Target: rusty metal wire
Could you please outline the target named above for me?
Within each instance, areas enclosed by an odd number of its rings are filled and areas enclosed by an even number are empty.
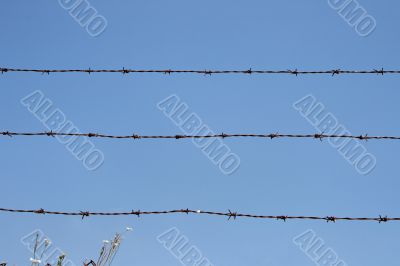
[[[225,133],[209,135],[140,135],[136,134],[128,135],[110,135],[95,133],[67,133],[48,131],[50,132],[20,132],[2,131],[0,135],[12,137],[13,136],[45,136],[49,137],[62,136],[72,136],[81,137],[98,138],[121,139],[188,139],[192,138],[196,139],[205,138],[243,138],[265,138],[269,139],[282,138],[308,138],[322,140],[326,138],[343,138],[347,139],[370,140],[400,140],[400,136],[369,136],[368,134],[362,135],[349,135],[323,134],[282,134],[278,133],[260,134],[225,134]]]
[[[10,209],[0,208],[0,212],[25,213],[39,214],[44,215],[44,214],[72,216],[79,216],[83,218],[91,216],[135,216],[139,217],[142,215],[155,215],[178,214],[176,213],[187,214],[205,215],[216,216],[223,216],[228,218],[228,220],[240,217],[259,219],[270,219],[286,221],[287,220],[320,220],[328,222],[345,221],[372,221],[379,222],[400,221],[400,218],[391,218],[386,216],[372,217],[356,217],[316,216],[291,216],[281,215],[277,216],[273,215],[260,215],[246,214],[235,212],[228,210],[228,212],[220,212],[197,210],[183,209],[160,211],[146,211],[134,210],[127,212],[92,212],[86,211],[72,212],[48,211],[43,209],[33,210]]]
[[[161,73],[163,74],[186,73],[209,75],[216,74],[245,74],[249,75],[254,74],[286,74],[298,76],[298,75],[319,74],[328,74],[333,76],[341,74],[377,74],[381,75],[388,74],[400,74],[400,70],[384,70],[383,68],[379,69],[365,70],[343,70],[339,69],[303,71],[296,69],[290,70],[252,70],[251,68],[246,70],[196,70],[150,69],[128,69],[124,68],[120,69],[90,69],[92,68],[85,69],[32,69],[10,68],[4,68],[0,67],[0,71],[2,74],[8,72],[33,72],[45,74],[56,73],[68,73],[77,72],[90,74],[93,73],[120,73],[124,74],[135,73]]]

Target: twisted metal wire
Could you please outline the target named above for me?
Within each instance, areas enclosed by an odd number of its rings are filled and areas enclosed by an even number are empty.
[[[134,210],[127,212],[97,212],[81,211],[77,212],[55,211],[48,211],[43,209],[33,210],[12,209],[0,208],[0,212],[24,213],[57,215],[72,216],[79,216],[83,218],[91,216],[135,216],[139,217],[142,215],[158,215],[175,214],[179,213],[184,214],[191,214],[215,216],[221,216],[228,217],[228,220],[240,217],[259,219],[270,219],[286,221],[287,220],[320,220],[328,222],[345,221],[374,221],[379,223],[393,221],[400,221],[400,218],[396,217],[378,216],[380,217],[351,217],[321,216],[290,216],[282,215],[278,216],[274,215],[257,215],[240,213],[229,210],[226,212],[221,212],[197,210],[185,209],[158,211],[146,211]]]
[[[349,135],[323,134],[282,134],[278,133],[260,134],[225,134],[225,133],[209,135],[140,135],[136,134],[128,135],[111,135],[95,133],[71,133],[55,132],[51,131],[47,132],[21,132],[1,131],[0,135],[12,137],[13,136],[45,136],[49,137],[62,136],[71,136],[95,138],[122,139],[186,139],[213,138],[266,138],[270,139],[281,138],[306,138],[317,139],[322,140],[326,138],[343,138],[347,139],[370,140],[400,140],[400,136],[369,136],[368,134],[362,135]]]
[[[337,75],[342,74],[377,74],[381,75],[388,74],[400,74],[400,70],[384,70],[383,68],[379,69],[365,70],[343,70],[339,69],[303,71],[296,69],[290,70],[252,70],[251,68],[246,70],[195,70],[161,69],[128,69],[124,68],[120,69],[90,69],[92,68],[84,69],[36,69],[14,68],[6,68],[0,67],[0,71],[2,74],[8,72],[33,72],[45,74],[56,73],[89,73],[87,74],[96,73],[120,73],[124,74],[135,73],[159,73],[166,74],[183,73],[202,74],[204,75],[221,74],[288,74],[298,76],[298,75],[321,74]]]

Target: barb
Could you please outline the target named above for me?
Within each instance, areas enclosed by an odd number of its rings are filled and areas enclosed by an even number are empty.
[[[155,211],[140,211],[118,212],[84,212],[84,216],[130,216],[149,215],[159,215],[176,214],[180,213],[186,215],[191,214],[215,216],[223,216],[228,218],[228,220],[235,220],[240,217],[258,219],[282,220],[286,222],[288,220],[319,220],[328,222],[347,221],[374,221],[380,223],[386,223],[392,221],[400,221],[400,217],[390,217],[379,215],[379,217],[347,217],[325,216],[295,216],[277,215],[279,216],[271,215],[259,215],[239,213],[228,210],[228,212],[221,212],[197,210],[183,209],[179,209],[175,210]],[[82,216],[83,212],[47,211],[43,209],[35,210],[9,209],[0,208],[0,212],[24,213],[57,215],[72,216]]]
[[[135,73],[154,73],[169,74],[189,74],[187,73],[207,75],[218,74],[244,74],[248,75],[255,74],[286,74],[298,76],[298,75],[321,74],[328,74],[332,76],[343,74],[376,74],[380,75],[389,74],[400,74],[400,70],[384,70],[383,68],[379,69],[365,70],[343,70],[339,69],[325,70],[321,70],[301,71],[297,69],[289,70],[255,70],[251,69],[241,70],[189,70],[155,69],[128,69],[124,67],[121,69],[90,69],[92,68],[84,69],[32,69],[10,68],[4,68],[0,67],[0,70],[2,74],[9,72],[34,72],[43,74],[58,73],[89,73],[87,74],[96,73],[120,73],[124,74]]]
[[[347,139],[370,140],[400,140],[400,136],[369,136],[368,134],[362,135],[347,135],[325,134],[282,134],[278,133],[260,134],[227,134],[225,133],[209,135],[140,135],[136,134],[128,135],[111,135],[95,133],[71,133],[55,132],[51,131],[47,132],[18,132],[2,131],[0,135],[9,137],[18,136],[43,136],[47,137],[64,136],[71,136],[82,137],[97,138],[120,139],[177,139],[175,140],[185,139],[216,138],[264,138],[268,139],[283,138],[308,138],[322,141],[323,139],[330,138],[343,138]]]

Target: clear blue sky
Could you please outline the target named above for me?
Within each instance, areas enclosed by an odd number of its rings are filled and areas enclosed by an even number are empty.
[[[369,141],[363,145],[377,157],[377,167],[370,175],[362,176],[325,141],[281,139],[277,140],[233,139],[224,141],[241,159],[241,166],[235,174],[226,177],[188,140],[131,141],[127,140],[91,140],[105,155],[104,165],[96,171],[88,171],[55,138],[2,138],[0,146],[1,178],[1,207],[76,211],[150,210],[185,208],[226,211],[230,209],[235,211],[277,215],[400,216],[398,163],[400,142]],[[265,1],[261,0],[241,1],[90,1],[109,22],[106,31],[97,38],[90,37],[56,1],[5,1],[1,3],[0,66],[6,67],[49,68],[123,68],[268,69],[348,69],[399,68],[399,2],[360,0],[361,5],[377,20],[377,28],[369,37],[361,37],[324,1]],[[20,99],[35,90],[41,90],[83,132],[93,131],[114,134],[173,134],[182,133],[155,105],[170,94],[176,94],[216,132],[264,132],[314,133],[315,129],[292,107],[293,102],[311,93],[354,134],[400,135],[398,123],[399,76],[272,76],[222,75],[218,76],[141,74],[53,74],[49,75],[8,73],[0,77],[0,129],[14,131],[42,131],[47,129],[20,103]],[[315,265],[293,242],[292,238],[311,228],[349,265],[398,265],[398,239],[400,224],[395,222],[386,224],[347,222],[290,221],[286,222],[243,219],[228,222],[224,218],[189,215],[108,218],[94,217],[88,218],[1,214],[0,218],[0,259],[16,265],[27,265],[32,254],[20,243],[20,238],[35,229],[40,229],[79,266],[83,258],[96,258],[101,242],[127,226],[133,226],[135,231],[126,238],[115,261],[115,265],[181,265],[155,238],[170,227],[177,227],[215,265],[238,266]]]

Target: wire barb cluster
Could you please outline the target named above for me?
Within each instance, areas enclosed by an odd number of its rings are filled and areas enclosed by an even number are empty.
[[[391,221],[400,221],[400,217],[393,217],[391,218],[387,216],[371,217],[351,217],[321,216],[287,216],[279,215],[281,216],[269,215],[257,215],[240,213],[229,210],[226,212],[204,211],[200,210],[183,209],[160,211],[137,211],[133,210],[128,212],[92,212],[86,211],[72,212],[48,211],[43,209],[33,210],[10,209],[0,208],[0,212],[24,213],[43,214],[73,216],[79,216],[83,218],[91,216],[135,216],[139,217],[142,215],[159,215],[183,213],[184,214],[192,214],[216,216],[223,216],[228,218],[228,220],[234,220],[239,217],[259,219],[282,220],[282,221],[293,220],[320,220],[328,222],[345,221],[373,221],[381,223],[385,223]]]
[[[246,70],[200,70],[156,69],[128,69],[124,67],[121,69],[90,69],[92,68],[84,69],[33,69],[11,68],[6,68],[0,67],[1,73],[14,72],[33,72],[45,74],[56,73],[89,73],[87,74],[96,73],[120,73],[124,74],[135,73],[160,73],[169,75],[175,73],[187,73],[208,75],[217,74],[245,74],[249,75],[254,74],[286,74],[298,76],[298,75],[319,74],[328,74],[332,76],[342,74],[377,74],[381,75],[388,74],[400,74],[400,70],[384,70],[383,68],[370,70],[343,70],[339,69],[325,70],[321,70],[301,71],[297,69],[290,70],[253,70],[250,68]]]
[[[72,136],[81,137],[98,138],[121,139],[186,139],[213,138],[239,138],[243,137],[248,138],[264,138],[268,139],[283,138],[307,138],[321,140],[328,138],[343,138],[347,139],[370,140],[400,140],[400,136],[369,136],[368,134],[362,135],[348,135],[326,134],[282,134],[278,133],[260,134],[227,134],[225,133],[209,135],[140,135],[136,134],[128,135],[111,135],[95,133],[68,133],[48,131],[49,132],[20,132],[2,131],[0,135],[12,137],[13,136],[45,136],[49,137],[64,136]]]

